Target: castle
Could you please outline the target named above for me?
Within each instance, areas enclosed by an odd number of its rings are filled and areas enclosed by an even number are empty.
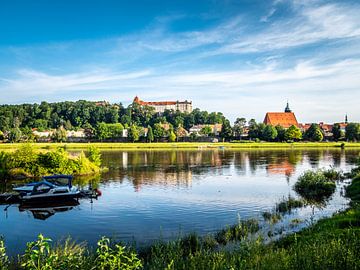
[[[136,103],[143,106],[149,106],[154,107],[156,112],[158,113],[162,113],[166,110],[172,110],[177,111],[177,110],[183,113],[185,112],[187,113],[191,113],[192,111],[192,101],[186,101],[188,100],[182,101],[164,101],[150,102],[146,102],[141,100],[136,96],[133,101],[133,103]]]

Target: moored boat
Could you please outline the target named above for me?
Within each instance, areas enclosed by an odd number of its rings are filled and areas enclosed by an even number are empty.
[[[80,192],[77,188],[72,186],[72,181],[73,177],[70,175],[54,175],[43,177],[41,181],[37,182],[30,183],[22,186],[15,187],[12,189],[18,193],[21,201],[30,202],[45,202],[58,201],[72,199],[79,197]]]

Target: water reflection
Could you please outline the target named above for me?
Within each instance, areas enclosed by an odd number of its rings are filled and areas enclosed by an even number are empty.
[[[131,151],[117,152],[111,151],[103,153],[104,163],[110,168],[109,172],[102,177],[108,179],[114,179],[119,181],[130,180],[134,187],[135,191],[139,191],[143,185],[171,186],[175,186],[183,188],[190,188],[194,179],[206,175],[228,175],[235,174],[239,176],[244,175],[248,172],[254,175],[263,169],[270,175],[286,176],[287,182],[295,172],[298,165],[305,162],[309,164],[312,169],[320,168],[328,164],[337,167],[343,166],[347,163],[352,163],[356,160],[357,150],[351,151],[333,150],[308,150],[248,151],[223,151],[219,150],[215,151],[206,150],[198,151]]]
[[[19,211],[22,212],[30,212],[32,215],[34,219],[43,220],[45,220],[58,213],[69,211],[73,209],[80,204],[77,200],[67,200],[69,201],[57,202],[50,203],[32,204],[24,204],[24,203],[19,205]]]
[[[55,240],[71,235],[80,241],[86,241],[91,245],[96,245],[97,240],[104,235],[131,242],[135,240],[139,244],[147,244],[161,237],[166,240],[178,236],[180,231],[184,233],[195,232],[202,234],[212,233],[228,225],[236,223],[238,219],[259,218],[264,211],[271,211],[279,201],[290,196],[299,198],[292,188],[298,176],[306,170],[332,166],[349,172],[358,157],[359,150],[346,149],[296,150],[257,150],[235,151],[220,150],[178,151],[103,151],[103,165],[109,168],[109,172],[93,177],[75,178],[73,184],[85,189],[100,188],[103,194],[98,201],[81,200],[79,205],[64,205],[39,208],[27,208],[10,207],[6,213],[8,217],[0,214],[0,233],[6,237],[10,252],[23,251],[27,241],[33,241],[40,232]],[[327,205],[318,210],[308,207],[297,211],[291,218],[305,220],[313,216],[319,217],[331,214],[347,205],[338,188]],[[2,192],[11,189],[11,182],[0,184]],[[0,205],[0,213],[4,213],[5,205]]]

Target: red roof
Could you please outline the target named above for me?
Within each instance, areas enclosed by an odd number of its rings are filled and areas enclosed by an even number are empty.
[[[294,113],[292,112],[268,112],[265,117],[264,122],[264,124],[269,125],[275,126],[279,125],[283,127],[284,128],[288,128],[293,125],[298,126],[300,126],[299,125]]]
[[[158,105],[176,105],[176,101],[167,101],[151,102],[147,102],[140,100],[137,96],[135,97],[133,102],[138,104],[141,105],[160,106]]]

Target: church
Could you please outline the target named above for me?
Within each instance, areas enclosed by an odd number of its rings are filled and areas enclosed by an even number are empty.
[[[291,110],[288,102],[284,112],[267,112],[264,119],[263,123],[267,125],[277,126],[278,125],[282,126],[284,128],[288,128],[293,125],[299,128],[299,124],[294,113]]]

